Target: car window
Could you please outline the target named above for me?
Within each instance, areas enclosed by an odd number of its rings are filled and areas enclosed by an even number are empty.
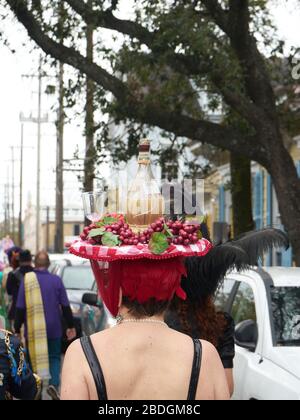
[[[48,270],[50,272],[53,274],[58,275],[60,270],[60,265],[59,265],[55,262],[51,263],[51,264]]]
[[[254,294],[252,288],[246,282],[240,282],[237,292],[234,299],[231,314],[234,320],[236,325],[241,322],[247,320],[252,320],[256,323],[256,316],[255,303]]]
[[[56,275],[60,275],[60,271],[62,271],[63,267],[65,267],[67,264],[67,262],[63,260],[61,261],[53,260],[55,261],[52,261],[48,269],[49,272]]]
[[[231,279],[225,279],[223,283],[220,286],[217,291],[215,299],[215,304],[218,309],[222,311],[226,310],[226,305],[228,301],[232,291],[233,287],[236,283],[236,281]]]
[[[276,346],[300,346],[300,287],[271,287],[271,307],[275,332]]]
[[[90,265],[83,266],[79,266],[72,266],[66,267],[63,271],[62,278],[64,285],[66,289],[83,290],[93,290],[94,284],[95,282],[93,273]]]

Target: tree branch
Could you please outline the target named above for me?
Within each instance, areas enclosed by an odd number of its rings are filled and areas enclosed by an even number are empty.
[[[95,26],[116,31],[122,34],[138,39],[141,43],[146,45],[154,54],[158,54],[168,52],[167,61],[172,66],[176,66],[177,70],[185,74],[190,74],[198,75],[209,71],[209,67],[207,62],[200,63],[198,58],[194,56],[187,56],[183,54],[176,53],[168,47],[163,47],[157,40],[159,36],[159,32],[152,32],[141,25],[133,21],[120,19],[116,18],[110,10],[106,11],[97,11],[90,8],[81,0],[66,0],[68,4],[72,7],[74,11],[80,15],[87,24],[91,24]]]
[[[186,137],[198,142],[209,143],[219,148],[229,150],[246,156],[257,161],[264,162],[265,152],[255,137],[245,137],[237,130],[207,121],[199,120],[185,115],[167,111],[154,104],[141,103],[132,96],[129,91],[126,84],[110,74],[105,70],[99,66],[89,61],[76,50],[65,46],[54,41],[47,35],[42,30],[39,24],[27,7],[24,0],[6,0],[10,7],[17,17],[27,30],[30,37],[43,49],[46,54],[49,54],[56,59],[72,66],[82,72],[116,97],[119,107],[126,109],[126,117],[131,118],[144,124],[149,124],[174,133],[178,136]]]
[[[223,9],[218,0],[200,0],[201,2],[206,8],[218,26],[227,34],[230,29],[228,23],[228,18],[226,10]]]
[[[251,101],[261,109],[260,118],[264,116],[269,118],[275,122],[277,118],[275,97],[264,59],[258,50],[256,41],[254,37],[250,32],[249,25],[250,21],[249,0],[229,0],[229,11],[223,9],[217,0],[201,0],[219,27],[225,32],[229,39],[244,72],[244,83],[247,94]]]
[[[249,40],[249,24],[250,20],[249,5],[249,0],[229,0],[229,13],[228,17],[230,32],[232,37],[239,40],[240,44],[246,45]]]
[[[129,35],[132,38],[136,38],[151,49],[154,55],[168,52],[167,57],[167,62],[174,70],[182,73],[189,77],[194,75],[207,74],[211,76],[213,82],[224,96],[224,98],[228,105],[233,107],[241,116],[249,120],[252,125],[257,128],[264,117],[263,113],[255,104],[262,105],[270,111],[270,100],[272,103],[272,88],[268,81],[265,66],[257,49],[253,52],[256,57],[256,65],[260,61],[260,71],[264,70],[264,75],[263,80],[260,80],[254,67],[254,60],[249,61],[249,48],[252,49],[253,45],[249,32],[249,0],[230,0],[229,5],[229,11],[224,10],[221,6],[218,0],[201,0],[202,2],[217,24],[229,37],[243,68],[248,67],[244,74],[250,74],[249,78],[245,77],[245,85],[249,98],[228,89],[222,73],[215,68],[212,69],[208,59],[200,61],[198,57],[175,53],[168,48],[161,47],[156,47],[156,37],[158,33],[151,32],[141,25],[132,21],[119,19],[114,16],[110,10],[101,12],[90,9],[82,0],[66,0],[69,5],[88,23],[96,26],[118,31],[123,34]],[[265,93],[269,99],[267,105],[265,102],[266,98]]]
[[[34,40],[44,51],[45,53],[50,55],[56,59],[72,66],[89,76],[89,77],[121,99],[128,94],[127,89],[125,84],[101,67],[92,62],[89,61],[77,51],[73,48],[67,47],[60,43],[58,43],[45,34],[38,22],[28,8],[25,0],[5,0],[18,19],[26,29],[30,38]]]
[[[115,30],[124,34],[128,35],[132,38],[137,38],[141,42],[148,46],[152,45],[154,40],[155,34],[149,31],[141,25],[135,22],[128,20],[119,19],[114,16],[111,10],[101,11],[97,11],[92,9],[88,7],[88,5],[81,0],[65,0],[74,10],[77,13],[83,18],[86,23],[99,27]]]
[[[146,44],[152,51],[154,56],[157,54],[168,51],[167,58],[167,62],[175,71],[183,73],[188,77],[195,75],[206,74],[210,74],[213,81],[224,96],[225,101],[244,117],[249,119],[251,124],[257,127],[258,119],[262,117],[258,108],[246,98],[236,92],[235,93],[228,89],[222,73],[217,71],[217,69],[211,66],[208,59],[200,62],[199,57],[185,55],[176,53],[168,48],[160,47],[158,52],[155,44],[156,34],[147,30],[147,29],[135,22],[116,18],[110,11],[96,11],[91,9],[81,0],[66,0],[69,5],[88,23],[96,26],[118,31],[123,34],[126,34],[133,38],[137,38],[140,42]],[[209,0],[208,4],[218,18],[218,21],[225,21],[224,11],[217,5],[217,2]]]
[[[178,137],[185,137],[190,139],[194,142],[198,142],[207,143],[222,149],[241,154],[261,163],[265,165],[266,152],[256,136],[250,136],[246,137],[237,129],[206,121],[195,119],[185,115],[179,114],[177,115],[172,112],[168,112],[152,105],[150,108],[145,107],[140,111],[131,106],[131,110],[132,116],[138,116],[139,121],[152,125],[173,133]]]

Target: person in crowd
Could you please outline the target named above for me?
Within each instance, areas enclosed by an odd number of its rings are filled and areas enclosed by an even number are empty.
[[[185,270],[181,258],[175,258],[165,261],[159,260],[119,260],[111,263],[102,271],[98,261],[92,261],[93,267],[103,300],[113,315],[118,314],[118,324],[112,328],[73,342],[66,353],[63,369],[61,395],[62,400],[128,400],[172,400],[229,399],[229,393],[224,371],[218,353],[211,343],[201,340],[191,340],[191,338],[168,327],[164,320],[165,313],[175,293],[182,295],[180,284],[181,276]]]
[[[203,258],[191,257],[185,259],[186,275],[182,278],[181,285],[187,297],[185,301],[179,299],[175,297],[166,315],[166,321],[169,326],[194,338],[203,338],[216,346],[224,368],[231,396],[234,390],[233,371],[233,362],[235,354],[235,344],[234,340],[235,324],[231,316],[217,308],[214,302],[216,291],[229,270],[234,269],[238,271],[245,270],[258,263],[259,258],[266,252],[277,246],[288,248],[289,244],[287,236],[279,230],[270,228],[249,232],[229,242],[216,246]],[[208,240],[209,237],[209,229],[201,228]]]
[[[4,289],[2,288],[3,274],[3,270],[5,269],[5,265],[0,260],[0,329],[5,329],[6,327],[7,321],[6,310],[6,306],[4,294]]]
[[[1,260],[0,262],[0,286],[2,286],[3,275],[3,271],[5,267],[5,265]]]
[[[8,300],[8,318],[10,325],[11,329],[13,329],[13,323],[15,316],[15,309],[16,301],[20,284],[20,280],[14,277],[14,273],[19,267],[19,256],[22,249],[18,247],[14,246],[6,251],[7,256],[8,258],[9,266],[5,273],[3,280],[3,288],[5,288]]]
[[[182,287],[187,294],[187,299],[184,301],[175,297],[166,314],[165,320],[170,327],[176,330],[195,338],[199,337],[211,343],[216,347],[224,368],[230,394],[231,396],[234,390],[233,371],[233,362],[235,354],[235,347],[234,336],[235,326],[234,321],[228,313],[218,310],[215,305],[213,295],[207,294],[206,290],[202,288],[199,281],[199,289],[196,300],[194,294],[190,294],[190,289],[186,286],[186,282],[200,280],[196,277],[198,272],[196,267],[197,262],[197,258],[191,258],[186,261],[187,271],[187,279],[182,279]]]
[[[5,330],[0,330],[0,400],[12,399],[13,398],[24,400],[34,400],[40,398],[42,385],[40,378],[32,373],[26,362],[24,351],[18,339]]]
[[[68,327],[67,334],[69,341],[76,337],[73,317],[66,291],[61,278],[48,272],[50,264],[49,256],[46,252],[42,251],[37,253],[35,260],[35,271],[26,274],[21,284],[18,296],[15,323],[15,332],[19,335],[22,324],[25,323],[25,334],[29,355],[30,361],[33,371],[38,373],[44,379],[50,378],[48,392],[56,395],[60,382],[61,358],[61,344],[62,334],[61,315],[63,314]]]
[[[7,293],[11,298],[11,302],[8,314],[8,318],[10,321],[12,326],[15,319],[16,307],[17,300],[19,288],[22,281],[25,275],[26,274],[33,271],[32,260],[32,256],[29,250],[20,250],[17,257],[16,261],[18,266],[15,270],[9,273],[7,280],[6,289]]]

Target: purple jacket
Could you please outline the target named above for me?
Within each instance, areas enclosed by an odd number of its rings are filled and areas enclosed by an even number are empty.
[[[47,339],[57,339],[62,337],[61,306],[67,307],[70,305],[65,288],[61,279],[61,278],[48,272],[47,270],[34,270],[37,276],[39,282],[44,308],[45,317],[47,332]],[[17,309],[26,309],[24,282],[24,279],[20,286],[17,302]]]

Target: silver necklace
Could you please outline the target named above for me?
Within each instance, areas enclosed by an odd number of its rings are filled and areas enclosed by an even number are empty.
[[[119,325],[125,323],[150,323],[164,325],[162,326],[168,327],[168,325],[163,321],[151,319],[139,319],[131,318],[125,319],[121,317],[118,317],[117,321],[117,325]]]

